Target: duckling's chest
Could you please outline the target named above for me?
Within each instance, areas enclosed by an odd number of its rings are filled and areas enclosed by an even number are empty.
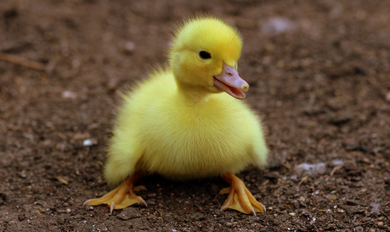
[[[192,107],[184,107],[158,110],[159,113],[145,117],[145,123],[150,124],[145,128],[150,128],[150,131],[144,131],[142,139],[144,146],[143,164],[148,171],[152,172],[156,172],[171,178],[178,179],[182,179],[206,176],[211,176],[234,170],[235,171],[241,169],[250,162],[250,134],[247,132],[244,118],[238,118],[233,112],[221,105],[207,105],[202,108]]]

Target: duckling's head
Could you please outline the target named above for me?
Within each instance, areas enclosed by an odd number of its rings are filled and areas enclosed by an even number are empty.
[[[171,47],[169,55],[171,68],[174,74],[179,87],[196,90],[207,93],[216,93],[224,91],[230,95],[238,99],[245,99],[245,94],[243,93],[249,90],[249,84],[239,77],[237,70],[237,63],[241,53],[242,45],[242,40],[238,32],[231,26],[218,19],[210,17],[205,18],[194,18],[187,21],[176,31]]]

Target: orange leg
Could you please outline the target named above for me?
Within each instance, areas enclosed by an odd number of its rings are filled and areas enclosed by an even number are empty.
[[[84,204],[93,206],[102,204],[106,204],[110,206],[110,214],[115,209],[120,209],[125,208],[132,205],[136,203],[141,203],[147,206],[147,203],[140,197],[135,194],[134,191],[146,190],[145,186],[133,186],[142,176],[139,174],[135,174],[129,177],[116,188],[105,195],[103,197],[94,199],[90,199],[84,202]]]
[[[248,214],[252,214],[256,215],[256,212],[260,212],[262,213],[266,211],[264,205],[256,200],[255,198],[249,191],[242,180],[238,178],[234,173],[228,173],[221,176],[224,180],[230,184],[230,187],[222,189],[219,194],[229,194],[225,202],[221,208],[223,211],[229,208]]]

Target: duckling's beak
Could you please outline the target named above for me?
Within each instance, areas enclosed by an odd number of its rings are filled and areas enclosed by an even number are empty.
[[[214,86],[220,90],[224,91],[230,95],[236,98],[241,100],[245,98],[246,96],[244,92],[247,92],[249,89],[249,84],[241,78],[238,74],[237,70],[233,67],[229,66],[225,63],[224,62],[222,71],[219,75],[215,76],[214,77]]]

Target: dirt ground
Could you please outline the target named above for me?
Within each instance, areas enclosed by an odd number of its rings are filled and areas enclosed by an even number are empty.
[[[359,0],[280,1],[262,0],[172,1],[44,0],[1,0],[0,5],[0,52],[43,64],[44,71],[0,60],[0,231],[390,231],[390,2],[378,0],[367,1]],[[219,209],[226,197],[217,194],[228,185],[219,178],[186,182],[174,182],[158,176],[145,177],[140,183],[148,189],[139,193],[148,203],[149,207],[138,206],[116,211],[111,216],[107,206],[86,207],[82,205],[85,200],[103,195],[109,190],[102,175],[106,147],[119,99],[117,93],[146,76],[150,69],[166,62],[166,53],[173,27],[184,18],[197,12],[208,12],[224,19],[237,27],[244,37],[244,47],[239,67],[240,75],[252,85],[246,100],[263,119],[270,155],[269,169],[264,171],[251,168],[239,174],[255,197],[267,207],[267,213],[254,216],[229,210],[223,213]],[[323,168],[313,174],[297,169],[302,163],[313,164]],[[85,139],[91,139],[92,146],[83,146]]]

